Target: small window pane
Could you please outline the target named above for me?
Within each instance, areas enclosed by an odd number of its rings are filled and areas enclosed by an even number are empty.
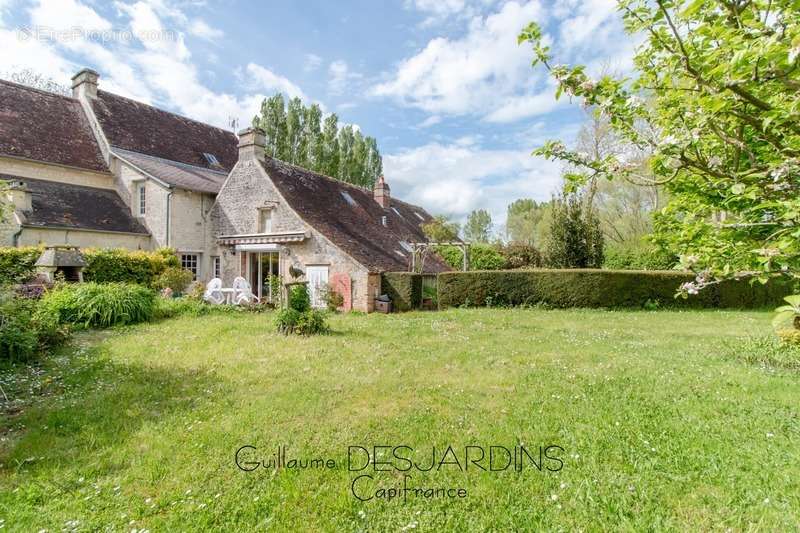
[[[220,258],[219,256],[215,256],[213,257],[212,258],[212,263],[213,277],[217,278],[221,278],[221,263]]]
[[[181,267],[192,272],[194,281],[198,276],[198,254],[181,254]]]
[[[146,215],[146,189],[144,183],[140,183],[138,186],[138,199],[139,215]]]
[[[272,233],[272,209],[263,209],[259,211],[259,233]]]

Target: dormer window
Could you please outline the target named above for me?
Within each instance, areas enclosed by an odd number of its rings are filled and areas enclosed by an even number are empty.
[[[137,211],[139,216],[144,216],[146,213],[146,186],[145,182],[140,182],[136,184],[137,190]]]
[[[203,155],[207,163],[210,167],[218,168],[222,168],[222,166],[214,154],[210,153],[203,153]]]
[[[272,208],[264,208],[259,210],[258,221],[258,233],[272,233]]]

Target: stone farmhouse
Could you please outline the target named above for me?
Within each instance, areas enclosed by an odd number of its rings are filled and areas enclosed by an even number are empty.
[[[432,218],[424,209],[395,199],[382,177],[372,192],[265,156],[263,131],[248,128],[239,135],[98,89],[98,73],[85,68],[73,77],[71,98],[0,80],[0,179],[10,183],[7,194],[14,211],[0,226],[0,246],[59,245],[137,249],[175,248],[183,267],[192,271],[200,282],[219,276],[228,287],[238,275],[248,279],[259,297],[271,298],[270,275],[309,283],[313,304],[321,306],[321,290],[327,285],[344,296],[345,308],[371,312],[383,272],[409,270],[412,243],[425,241],[420,225]],[[427,258],[425,271],[436,272],[449,269],[438,257]]]

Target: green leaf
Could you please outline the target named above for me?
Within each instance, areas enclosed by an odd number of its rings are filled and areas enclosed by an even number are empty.
[[[695,0],[687,6],[681,14],[681,17],[688,18],[695,14],[704,4],[705,0]]]
[[[797,315],[792,311],[784,311],[776,314],[773,318],[772,323],[773,327],[778,328],[778,327],[787,323],[791,321]]]

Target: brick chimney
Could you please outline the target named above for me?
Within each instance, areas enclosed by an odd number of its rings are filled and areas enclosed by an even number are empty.
[[[15,210],[22,211],[29,211],[32,209],[31,194],[24,182],[18,181],[14,181],[8,184],[6,191],[6,196],[8,201],[13,205]]]
[[[379,205],[384,208],[388,208],[390,204],[390,186],[386,183],[383,175],[381,175],[375,185],[373,193],[374,194],[374,198]]]
[[[88,68],[84,68],[72,77],[72,87],[73,97],[78,98],[82,96],[89,98],[96,98],[98,85],[99,74],[95,71]]]
[[[265,158],[265,147],[266,143],[265,134],[262,129],[250,127],[242,130],[238,132],[239,142],[238,146],[239,150],[239,161],[256,159],[263,162]]]

